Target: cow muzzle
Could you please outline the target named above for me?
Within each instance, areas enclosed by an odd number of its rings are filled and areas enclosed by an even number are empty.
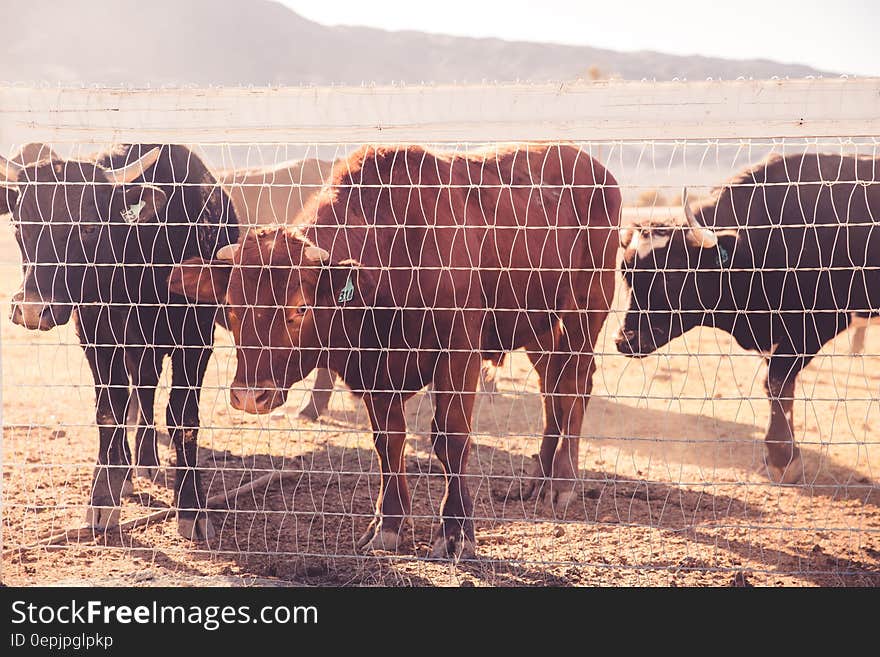
[[[233,408],[253,414],[265,414],[285,403],[287,395],[286,390],[278,389],[273,381],[260,381],[253,387],[244,385],[234,380],[230,392],[230,400]]]
[[[48,302],[42,299],[35,300],[25,297],[24,293],[20,291],[13,296],[10,317],[12,322],[31,330],[48,331],[56,326],[65,324],[69,320],[72,309],[70,305]]]
[[[630,329],[621,329],[615,338],[615,345],[620,353],[630,357],[641,358],[653,353],[657,348],[656,343],[652,342],[648,344],[644,343],[641,339],[641,332]]]

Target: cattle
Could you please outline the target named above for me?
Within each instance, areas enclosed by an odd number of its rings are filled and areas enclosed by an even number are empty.
[[[231,198],[241,222],[254,225],[278,224],[288,223],[298,216],[303,207],[322,187],[329,177],[334,163],[316,158],[307,158],[300,160],[293,160],[266,167],[260,167],[241,170],[230,170],[217,172],[217,178]],[[315,421],[327,408],[335,383],[335,375],[328,370],[319,367],[309,398],[300,411],[301,416]]]
[[[290,223],[297,217],[304,206],[322,187],[329,177],[334,163],[316,158],[298,159],[269,166],[240,170],[236,169],[216,172],[217,178],[231,198],[240,221],[252,225],[262,225]],[[327,410],[335,385],[336,375],[328,369],[318,368],[308,399],[299,411],[300,417],[315,421]],[[490,392],[495,392],[493,369],[486,363],[481,379],[481,388]]]
[[[335,167],[329,185],[304,209],[301,226],[270,228],[247,236],[240,246],[227,248],[212,261],[193,259],[174,269],[169,284],[174,291],[209,304],[225,302],[237,350],[237,367],[230,394],[233,407],[252,413],[266,413],[285,402],[288,389],[318,366],[333,370],[365,402],[382,474],[374,518],[357,545],[365,549],[397,549],[411,503],[406,480],[404,402],[431,381],[434,387],[433,449],[446,475],[440,529],[431,551],[435,557],[474,555],[473,504],[466,481],[472,410],[483,358],[497,362],[505,352],[524,346],[538,373],[544,400],[545,430],[528,496],[541,495],[561,511],[574,499],[581,425],[592,384],[594,344],[612,303],[621,193],[613,176],[587,154],[571,145],[522,145],[475,153],[435,153],[419,147],[363,147]]]
[[[96,416],[100,443],[86,520],[97,531],[118,525],[121,498],[132,491],[132,463],[144,469],[138,472],[153,475],[158,467],[153,401],[165,356],[170,356],[172,371],[166,422],[176,453],[175,499],[178,510],[178,529],[186,538],[210,540],[213,536],[196,461],[199,420],[198,407],[201,384],[212,349],[215,308],[190,304],[183,298],[169,294],[166,282],[173,264],[195,256],[210,257],[219,249],[238,240],[237,218],[230,202],[200,159],[186,147],[174,145],[126,145],[86,160],[65,160],[54,155],[24,166],[0,158],[0,175],[4,181],[0,210],[11,210],[15,235],[22,255],[23,283],[13,299],[11,321],[29,329],[49,330],[74,319],[77,334],[93,375],[96,395]],[[126,436],[126,413],[131,388],[139,412],[133,460]]]
[[[741,347],[763,353],[768,363],[765,387],[770,404],[770,418],[765,440],[767,473],[774,483],[794,484],[804,478],[803,467],[793,430],[793,401],[797,376],[824,344],[848,326],[855,314],[875,314],[880,306],[880,191],[877,175],[879,161],[873,158],[828,154],[804,153],[783,156],[775,155],[727,181],[711,200],[692,210],[684,193],[685,222],[647,222],[620,230],[620,245],[625,249],[621,267],[630,294],[629,309],[615,342],[620,353],[643,358],[695,326],[712,326],[730,333]]]

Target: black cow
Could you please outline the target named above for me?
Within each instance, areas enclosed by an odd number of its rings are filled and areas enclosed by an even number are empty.
[[[743,348],[764,352],[768,361],[766,388],[772,409],[766,439],[768,473],[775,482],[796,483],[803,475],[799,451],[795,444],[792,420],[794,387],[797,376],[824,344],[848,326],[854,313],[875,313],[880,306],[880,160],[863,157],[806,153],[773,157],[725,183],[713,200],[693,212],[683,196],[687,225],[647,223],[621,230],[624,277],[631,291],[630,307],[616,341],[618,350],[629,356],[645,356],[696,325],[713,326],[731,333]]]
[[[88,523],[100,531],[118,524],[120,498],[131,490],[131,454],[126,435],[126,409],[131,391],[139,410],[133,463],[153,475],[159,465],[153,412],[155,391],[166,355],[171,356],[172,382],[166,420],[176,452],[175,500],[178,507],[178,530],[189,539],[210,539],[214,533],[205,512],[204,497],[196,465],[199,396],[206,365],[212,352],[215,309],[208,306],[196,307],[169,293],[166,281],[173,265],[191,257],[209,257],[238,238],[237,219],[230,201],[200,159],[185,146],[126,145],[87,161],[67,160],[54,156],[23,166],[0,158],[0,212],[10,211],[23,262],[23,284],[13,299],[11,321],[30,329],[48,330],[75,317],[76,330],[94,377],[100,445],[87,516]]]

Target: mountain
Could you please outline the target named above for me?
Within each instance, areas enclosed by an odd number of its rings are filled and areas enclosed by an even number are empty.
[[[627,79],[717,78],[832,75],[806,66],[762,60],[730,60],[697,56],[676,56],[648,51],[629,53],[587,47],[447,36],[411,31],[393,32],[355,26],[326,26],[305,19],[285,6],[269,0],[44,0],[37,2],[0,0],[0,14],[5,18],[4,44],[6,56],[0,58],[0,80],[11,82],[84,84],[173,85],[359,84],[363,82],[465,82],[525,80],[567,80],[586,76],[590,68]]]

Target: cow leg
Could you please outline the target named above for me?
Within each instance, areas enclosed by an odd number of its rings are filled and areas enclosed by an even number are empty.
[[[205,497],[197,468],[197,447],[199,423],[199,402],[201,389],[207,364],[212,352],[211,348],[182,346],[175,349],[172,355],[172,382],[166,414],[167,425],[176,454],[175,487],[175,502],[178,509],[178,532],[186,538],[195,541],[200,540],[211,541],[214,537],[214,530],[205,509]]]
[[[521,489],[518,499],[527,500],[535,498],[543,499],[545,495],[544,485],[551,474],[553,459],[559,440],[558,432],[549,430],[546,418],[553,417],[552,397],[544,394],[543,399],[545,422],[545,429],[540,448],[533,467],[526,483]],[[540,346],[533,345],[525,347],[529,358],[538,374],[541,390],[544,391],[544,382],[548,377],[548,369],[550,354],[543,351]]]
[[[102,531],[119,524],[121,497],[132,492],[130,467],[130,460],[125,427],[128,398],[128,378],[124,363],[124,352],[122,348],[102,346],[93,336],[87,336],[80,325],[80,334],[83,338],[84,351],[94,377],[96,394],[96,420],[99,432],[99,451],[90,494],[90,504],[86,514],[86,524]]]
[[[780,354],[778,349],[769,360],[768,371],[765,386],[770,404],[770,419],[765,439],[766,451],[766,465],[769,478],[775,483],[791,484],[796,483],[802,478],[803,471],[799,448],[795,445],[793,425],[793,400],[797,376],[808,360],[804,355],[792,356]]]
[[[588,312],[576,311],[564,314],[562,318],[564,332],[561,338],[561,347],[553,357],[556,362],[552,368],[559,376],[555,381],[555,393],[551,396],[554,409],[554,418],[544,430],[559,431],[560,442],[553,461],[551,488],[551,499],[556,511],[564,513],[565,509],[577,496],[576,486],[579,468],[579,450],[584,415],[591,395],[595,369],[594,346],[608,313],[596,309]]]
[[[154,409],[155,394],[161,372],[162,354],[151,348],[141,350],[129,349],[126,354],[126,363],[132,383],[128,423],[136,425],[134,461],[137,475],[155,481],[159,473],[159,460],[157,434]]]
[[[592,384],[592,378],[595,368],[592,356],[585,354],[573,354],[562,367],[554,368],[555,387],[550,395],[549,403],[545,405],[545,435],[556,435],[560,438],[553,457],[549,491],[551,504],[556,512],[564,514],[566,508],[577,497],[576,484],[578,472],[580,437],[583,418]]]
[[[595,365],[592,351],[593,337],[600,329],[603,319],[598,312],[588,318],[587,313],[568,313],[563,318],[563,331],[542,379],[542,392],[545,398],[545,437],[558,436],[557,447],[553,455],[549,489],[551,502],[555,512],[563,514],[568,506],[577,496],[576,485],[578,474],[580,437],[584,414],[592,388],[592,382]],[[550,454],[544,454],[544,467],[546,473],[546,460]]]
[[[411,502],[407,484],[404,457],[406,433],[403,398],[398,394],[374,394],[364,397],[374,434],[375,448],[380,462],[381,476],[375,516],[367,530],[358,541],[358,547],[368,550],[396,550],[399,544],[404,518],[410,514]]]
[[[563,513],[577,495],[576,486],[578,472],[580,437],[583,418],[592,388],[592,380],[595,369],[593,345],[606,316],[601,313],[570,312],[562,317],[561,330],[555,326],[552,332],[552,346],[545,344],[542,351],[529,349],[529,356],[539,374],[544,406],[544,436],[532,476],[525,490],[524,500],[536,495],[541,500],[550,492],[549,499],[555,513]]]
[[[432,442],[435,454],[443,466],[446,488],[440,507],[441,523],[439,536],[434,543],[431,555],[438,558],[450,556],[457,558],[474,558],[476,545],[473,521],[473,502],[468,489],[466,475],[470,444],[472,414],[481,371],[481,359],[478,353],[456,352],[439,358],[434,377],[434,399],[435,411],[432,427]]]
[[[335,375],[331,370],[323,368],[318,368],[316,372],[316,378],[307,402],[299,412],[302,417],[313,421],[318,419],[326,410],[333,392],[335,381]]]
[[[516,499],[527,500],[537,498],[543,500],[546,494],[545,486],[552,473],[554,456],[559,442],[559,431],[551,425],[551,420],[556,416],[553,405],[553,395],[547,393],[549,382],[553,380],[553,375],[550,369],[553,354],[557,350],[561,333],[559,324],[552,327],[543,337],[533,343],[525,346],[526,353],[538,374],[540,387],[542,392],[545,422],[545,428],[539,452],[526,484],[522,486],[519,495],[510,495]]]

